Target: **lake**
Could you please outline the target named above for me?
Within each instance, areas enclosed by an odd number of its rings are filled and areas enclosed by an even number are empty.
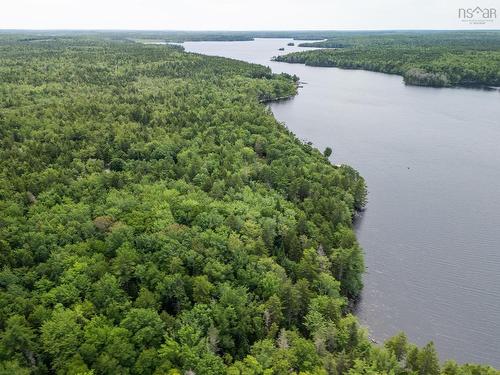
[[[401,77],[367,71],[314,67],[270,61],[271,56],[306,49],[287,46],[289,39],[257,39],[251,42],[184,42],[187,51],[228,57],[270,66],[275,73],[285,72],[298,75],[304,84],[296,97],[288,101],[270,104],[275,116],[300,138],[311,142],[322,151],[327,145],[333,149],[332,162],[350,164],[366,178],[369,191],[367,210],[355,223],[359,241],[364,248],[367,271],[364,277],[365,286],[356,313],[373,338],[380,342],[402,330],[406,332],[410,340],[421,345],[433,339],[442,359],[453,358],[460,362],[477,362],[500,367],[500,91],[488,91],[479,89],[433,88],[405,86]]]

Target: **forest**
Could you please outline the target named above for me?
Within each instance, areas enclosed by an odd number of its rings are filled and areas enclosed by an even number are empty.
[[[363,255],[352,228],[353,216],[366,205],[367,191],[363,178],[352,168],[329,163],[330,147],[324,153],[301,141],[275,118],[263,102],[297,93],[297,77],[272,74],[269,68],[233,60],[187,53],[179,46],[147,45],[106,35],[61,35],[42,38],[35,34],[1,33],[0,40],[0,375],[50,374],[176,374],[427,375],[499,375],[498,371],[488,366],[440,362],[432,342],[421,348],[409,343],[403,332],[380,345],[373,344],[349,308],[362,289]]]
[[[484,32],[436,32],[350,33],[339,34],[324,41],[300,44],[300,46],[322,48],[309,51],[292,53],[284,56],[278,56],[275,60],[292,63],[301,63],[314,66],[329,66],[350,69],[362,69],[385,73],[402,75],[406,84],[415,85],[443,87],[452,86],[500,86],[500,32],[496,31]]]
[[[319,41],[337,34],[332,32],[304,31],[109,31],[77,30],[39,30],[31,32],[27,35],[21,31],[13,30],[2,30],[3,38],[9,37],[15,40],[23,39],[40,40],[63,38],[103,38],[109,40],[121,41],[126,40],[141,42],[146,41],[155,41],[181,43],[187,41],[250,41],[256,38],[294,38],[298,40]]]

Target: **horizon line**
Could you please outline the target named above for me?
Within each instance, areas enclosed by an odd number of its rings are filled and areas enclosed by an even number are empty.
[[[355,29],[243,29],[239,30],[231,29],[156,29],[112,28],[32,28],[0,28],[0,32],[9,31],[33,31],[37,32],[64,31],[82,31],[105,32],[185,32],[189,33],[202,32],[213,33],[217,32],[230,33],[259,32],[366,32],[389,31],[468,31],[472,32],[481,31],[500,31],[500,28],[481,28],[475,29],[453,28],[445,28],[441,29],[437,28],[408,28],[370,29],[363,29],[359,28]]]

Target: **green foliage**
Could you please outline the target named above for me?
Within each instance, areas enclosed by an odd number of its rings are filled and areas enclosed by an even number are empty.
[[[496,31],[485,31],[483,32],[401,32],[357,33],[338,33],[326,41],[300,44],[304,46],[333,48],[294,53],[276,57],[276,61],[283,61],[291,63],[302,63],[315,66],[332,66],[350,69],[360,69],[402,75],[406,84],[428,86],[462,86],[473,85],[500,86],[500,33]]]
[[[323,155],[327,158],[331,156],[332,154],[332,149],[330,147],[326,147],[323,153]]]
[[[362,254],[351,227],[352,216],[366,203],[365,182],[353,168],[332,166],[319,151],[301,143],[275,119],[260,101],[296,93],[295,77],[273,75],[268,68],[232,60],[185,53],[178,47],[138,44],[121,38],[70,36],[45,38],[8,33],[0,36],[0,337],[0,374],[186,374],[342,374],[367,368],[399,373],[408,369],[433,373],[436,368],[433,348],[405,350],[400,354],[372,347],[353,316],[347,314],[347,298],[355,297],[361,289]]]

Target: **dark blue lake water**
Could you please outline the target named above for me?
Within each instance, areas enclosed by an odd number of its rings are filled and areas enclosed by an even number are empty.
[[[187,51],[229,57],[270,66],[274,72],[285,72],[297,75],[306,83],[294,99],[271,105],[274,115],[300,138],[310,141],[322,151],[328,145],[334,150],[331,162],[348,164],[359,170],[366,180],[369,188],[369,201],[366,212],[356,224],[358,237],[364,249],[367,272],[364,278],[365,286],[357,314],[374,338],[381,341],[403,329],[414,343],[422,344],[434,340],[442,359],[453,358],[460,362],[479,362],[500,367],[500,92],[474,89],[441,89],[405,86],[401,77],[365,71],[346,70],[271,62],[272,56],[302,49],[287,46],[288,39],[258,39],[252,42],[192,42],[183,44]]]

